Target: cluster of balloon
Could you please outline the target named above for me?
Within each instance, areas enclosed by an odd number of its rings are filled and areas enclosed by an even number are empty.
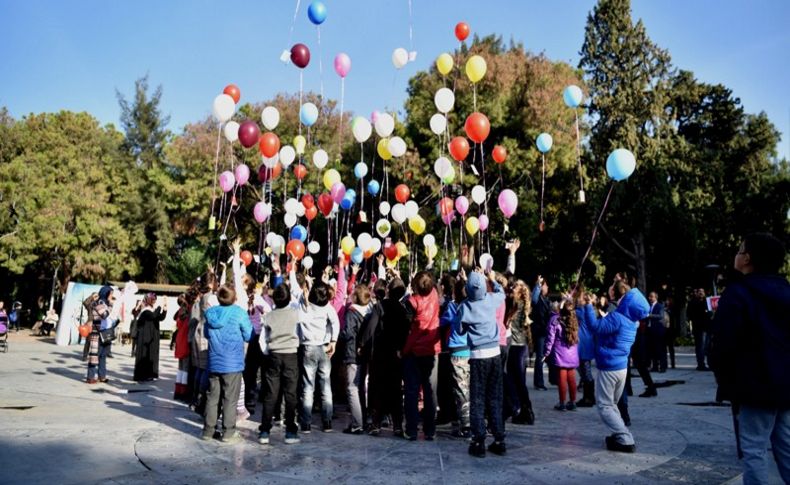
[[[425,254],[430,261],[435,258],[438,253],[438,249],[435,238],[432,234],[426,234],[423,238],[423,242]]]
[[[236,110],[236,105],[241,98],[241,93],[239,88],[234,84],[230,84],[224,87],[222,94],[215,97],[212,106],[212,114],[218,124],[218,132],[216,148],[215,165],[215,178],[220,184],[220,188],[226,193],[233,188],[236,181],[234,173],[230,173],[231,179],[226,173],[220,181],[218,176],[219,172],[219,156],[221,141],[221,137],[224,133],[226,139],[232,143],[239,139],[239,131],[241,125],[231,120]],[[216,207],[216,185],[215,183],[212,199],[211,211],[208,225],[210,230],[214,230],[216,226],[215,205]],[[226,190],[225,189],[230,183],[230,189]],[[240,173],[242,179],[244,173]],[[249,172],[246,177],[249,178]]]
[[[405,243],[400,241],[393,243],[390,238],[386,238],[382,251],[387,261],[387,265],[390,267],[394,267],[396,265],[400,258],[409,255],[409,250]]]
[[[539,231],[541,232],[545,231],[544,212],[545,175],[546,170],[545,165],[545,154],[550,151],[553,144],[553,138],[547,133],[541,133],[536,140],[536,145],[541,154],[542,160],[541,198],[540,203],[540,216]]]
[[[355,264],[360,264],[365,260],[369,259],[372,255],[380,251],[382,247],[381,240],[374,238],[367,232],[363,232],[358,236],[356,240],[350,235],[346,235],[341,239],[340,244],[341,251]]]
[[[583,171],[580,153],[580,134],[579,127],[578,106],[580,106],[583,99],[583,92],[577,85],[568,85],[563,92],[563,99],[565,104],[570,108],[574,109],[575,119],[576,141],[576,152],[579,171],[579,179],[580,183],[579,200],[582,204],[586,201],[583,178]]]

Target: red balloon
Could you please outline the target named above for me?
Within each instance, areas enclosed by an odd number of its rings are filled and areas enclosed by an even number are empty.
[[[452,139],[449,145],[449,150],[453,158],[457,161],[461,161],[465,160],[468,155],[470,148],[468,141],[463,137],[458,136]]]
[[[440,200],[439,205],[441,216],[445,216],[452,213],[454,209],[454,202],[451,198],[445,197]]]
[[[334,206],[334,202],[330,194],[325,192],[320,195],[317,203],[320,210],[325,217],[329,216]]]
[[[396,245],[394,244],[390,244],[389,246],[385,245],[384,249],[384,253],[388,260],[395,260],[398,256],[398,249]]]
[[[269,132],[265,132],[260,138],[259,147],[260,153],[264,156],[268,158],[272,158],[279,152],[280,146],[280,142],[279,138],[276,134]]]
[[[253,146],[258,142],[260,135],[260,130],[258,126],[254,121],[246,120],[239,126],[238,139],[244,148],[249,148]]]
[[[462,42],[468,37],[470,33],[470,29],[469,25],[465,22],[459,22],[455,27],[455,35],[458,40]]]
[[[507,155],[507,151],[504,147],[500,145],[496,145],[492,152],[492,156],[496,163],[504,163],[506,159]]]
[[[308,221],[312,221],[317,215],[318,211],[317,207],[314,205],[311,206],[306,208],[305,211],[305,217],[306,217]]]
[[[301,259],[304,255],[305,249],[304,244],[298,239],[293,239],[288,242],[286,248],[286,252],[290,255],[297,260]]]
[[[307,209],[314,206],[315,204],[314,198],[311,194],[307,193],[302,196],[301,201],[304,207]]]
[[[490,123],[488,119],[483,113],[476,112],[469,115],[465,123],[465,130],[468,137],[476,143],[482,143],[488,136],[490,132]]]
[[[410,190],[407,185],[403,184],[399,184],[395,189],[395,196],[397,201],[401,203],[405,203],[408,201],[410,194]]]
[[[260,183],[264,183],[270,180],[274,180],[281,174],[282,170],[282,166],[279,162],[271,169],[264,166],[266,165],[261,165],[258,170],[258,178]]]
[[[239,88],[234,84],[229,84],[224,88],[223,93],[229,95],[233,99],[236,104],[239,102],[241,94]]]
[[[307,168],[302,164],[296,164],[293,171],[295,176],[298,180],[302,180],[307,174]]]
[[[291,49],[290,59],[297,67],[301,68],[305,68],[309,64],[310,58],[310,53],[309,48],[305,45],[300,43],[296,43]]]
[[[252,262],[253,260],[253,256],[251,252],[247,250],[245,250],[240,253],[240,258],[242,262],[243,262],[245,266],[249,266]]]

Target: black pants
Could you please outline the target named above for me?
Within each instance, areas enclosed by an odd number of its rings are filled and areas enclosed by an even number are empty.
[[[263,356],[264,379],[263,384],[264,389],[263,414],[262,420],[259,430],[269,432],[272,426],[272,417],[274,413],[278,395],[281,391],[285,402],[285,423],[286,431],[290,433],[297,433],[296,415],[297,401],[297,389],[299,378],[298,353],[280,353],[272,352],[267,356]]]
[[[254,410],[255,406],[254,396],[257,384],[259,369],[261,369],[263,361],[263,355],[260,349],[259,340],[261,334],[253,334],[248,346],[245,358],[245,367],[243,372],[243,376],[245,389],[245,406]]]
[[[651,362],[653,371],[661,371],[666,370],[667,366],[666,341],[666,330],[662,324],[653,323],[652,325],[656,328],[651,327],[649,333],[649,341]]]
[[[458,420],[452,388],[453,387],[452,366],[451,356],[449,352],[443,352],[438,355],[437,388],[437,402],[438,408],[437,423],[442,424]]]
[[[671,329],[667,329],[665,336],[665,353],[667,350],[669,354],[670,364],[673,369],[676,365],[675,354],[675,348],[676,334],[675,330]]]
[[[500,359],[502,367],[503,395],[503,406],[502,408],[503,420],[506,420],[513,415],[514,405],[517,399],[513,392],[514,390],[508,377],[508,366],[507,366],[510,344],[510,340],[505,346],[500,345]]]
[[[701,368],[705,367],[707,345],[707,333],[703,331],[699,331],[695,329],[693,331],[693,335],[695,346],[695,353],[698,367]]]
[[[653,389],[654,385],[649,368],[650,363],[649,350],[647,339],[647,335],[643,333],[644,334],[638,334],[632,350],[633,359],[639,375],[648,389]]]
[[[416,437],[419,418],[418,402],[420,389],[422,390],[423,400],[422,418],[423,432],[425,436],[434,436],[436,431],[436,395],[437,373],[437,356],[415,356],[411,355],[403,357],[403,367],[405,391],[404,396],[404,401],[406,416],[406,432],[411,437]]]
[[[529,352],[527,345],[511,345],[508,352],[507,365],[507,375],[504,377],[510,386],[512,410],[512,415],[516,415],[516,413],[525,411],[532,408],[532,406],[526,381],[526,359]]]
[[[369,402],[373,424],[378,426],[386,415],[391,415],[393,430],[403,430],[403,413],[402,362],[395,354],[374,354],[371,360],[369,372]]]
[[[503,393],[502,376],[502,365],[500,355],[491,358],[481,359],[470,359],[470,417],[473,439],[478,442],[484,442],[486,434],[486,425],[485,418],[489,415],[490,422],[488,423],[496,441],[504,441],[505,433],[504,422],[502,418]]]

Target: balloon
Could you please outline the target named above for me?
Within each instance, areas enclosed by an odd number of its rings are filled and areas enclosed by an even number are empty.
[[[240,126],[237,122],[233,121],[228,121],[223,129],[224,135],[227,140],[232,143],[238,140],[238,136],[239,126]]]
[[[634,171],[636,166],[635,156],[629,150],[622,148],[618,148],[611,153],[607,158],[606,167],[607,173],[613,180],[620,181],[627,179]]]
[[[317,204],[320,210],[325,217],[329,215],[333,208],[333,200],[330,194],[326,193],[322,193],[318,198]]]
[[[485,59],[479,55],[474,55],[470,57],[466,64],[465,71],[469,80],[473,83],[477,83],[483,78],[487,71],[487,67]]]
[[[393,131],[395,126],[395,122],[393,117],[388,113],[381,113],[378,117],[374,125],[377,133],[381,138],[385,138],[389,136]]]
[[[355,203],[356,195],[355,191],[352,189],[348,189],[339,203],[341,208],[347,211],[351,209]]]
[[[267,130],[274,130],[279,123],[280,117],[279,111],[274,106],[268,106],[263,109],[261,117],[262,122]]]
[[[235,103],[232,97],[226,94],[219,94],[214,100],[212,108],[213,116],[221,123],[223,123],[231,119],[231,118],[235,112]]]
[[[346,188],[342,182],[337,182],[330,188],[330,194],[334,202],[340,204],[345,196],[346,192]]]
[[[260,136],[259,147],[261,154],[265,157],[271,158],[278,154],[280,147],[280,142],[279,138],[275,133],[267,132]]]
[[[317,120],[319,115],[319,111],[315,104],[309,102],[303,104],[300,109],[300,119],[301,123],[308,127],[312,126]]]
[[[455,27],[455,35],[458,40],[462,42],[468,37],[470,33],[470,29],[469,25],[465,22],[459,22]]]
[[[563,99],[566,105],[571,108],[575,108],[579,106],[583,99],[583,95],[582,91],[578,86],[574,85],[569,85],[564,89],[563,94]]]
[[[407,50],[403,48],[397,48],[393,51],[392,58],[392,63],[396,69],[400,69],[404,67],[408,62],[409,58]]]
[[[368,140],[372,133],[372,125],[368,120],[360,116],[356,116],[352,121],[352,132],[355,138],[358,143],[362,143]]]
[[[258,179],[260,183],[264,183],[269,180],[273,180],[277,178],[281,174],[282,168],[281,164],[277,163],[273,168],[268,168],[264,165],[261,165],[258,169]]]
[[[296,166],[295,164],[293,171],[296,178],[301,181],[307,174],[307,168],[302,164],[297,164]]]
[[[267,168],[273,169],[276,164],[277,166],[279,159],[278,161],[278,156],[269,158],[269,157],[262,156],[262,161],[264,166]]]
[[[235,183],[235,178],[233,173],[229,171],[223,171],[219,176],[219,184],[223,192],[227,193],[232,190]]]
[[[410,193],[409,187],[404,184],[399,184],[395,189],[395,197],[397,201],[401,203],[405,203],[409,199]]]
[[[490,132],[490,123],[488,119],[484,114],[477,112],[468,115],[465,124],[465,131],[468,137],[469,138],[478,143],[482,143],[488,136]]]
[[[325,189],[329,190],[337,183],[341,181],[341,177],[338,171],[334,169],[330,169],[324,172],[323,178],[323,182]]]
[[[297,221],[297,217],[295,214],[291,213],[287,213],[284,217],[284,222],[286,226],[286,227],[290,228],[294,226],[295,225]]]
[[[363,232],[357,238],[357,246],[363,250],[363,251],[367,251],[370,247],[372,243],[372,238],[369,233]]]
[[[315,200],[314,198],[311,194],[307,193],[302,196],[301,201],[302,204],[305,208],[309,208],[315,206]]]
[[[351,67],[351,60],[349,56],[345,53],[341,53],[337,54],[334,60],[334,68],[337,74],[342,78],[346,77],[350,71]]]
[[[448,197],[443,197],[439,202],[439,211],[442,216],[444,216],[448,214],[453,213],[454,204],[452,199]]]
[[[294,198],[290,198],[285,202],[284,207],[286,213],[291,213],[295,214],[297,211],[297,207],[300,203]]]
[[[258,142],[260,135],[258,124],[250,120],[246,120],[240,125],[238,133],[238,139],[244,148],[249,148],[253,146]]]
[[[355,264],[361,264],[364,258],[364,251],[359,247],[355,247],[351,252],[351,261]]]
[[[311,22],[316,25],[322,24],[326,19],[327,15],[327,11],[326,7],[324,3],[318,0],[314,0],[308,7],[308,17]]]
[[[271,206],[263,202],[257,202],[253,209],[253,214],[255,219],[259,224],[264,222],[268,219],[271,214]]]
[[[438,89],[435,95],[434,100],[436,106],[439,112],[446,114],[453,109],[455,98],[453,91],[448,88],[445,87]]]
[[[384,250],[385,257],[389,260],[392,261],[399,257],[399,251],[397,245],[389,243],[385,243]]]
[[[301,225],[295,225],[291,230],[290,235],[290,239],[296,239],[302,242],[306,241],[307,235],[307,230]]]
[[[375,228],[378,235],[383,238],[387,237],[389,235],[391,228],[389,221],[385,219],[380,219],[376,224]]]
[[[399,157],[403,156],[406,152],[407,147],[405,142],[401,137],[395,136],[389,140],[387,147],[389,152],[391,153],[393,157]]]
[[[391,215],[394,221],[401,224],[406,220],[406,210],[404,205],[399,203],[394,205],[391,210]]]
[[[361,179],[365,177],[367,175],[368,171],[368,166],[363,162],[358,162],[354,167],[354,174],[357,179]]]
[[[494,260],[491,254],[487,253],[484,253],[480,256],[479,261],[480,266],[486,271],[490,271],[493,267]]]
[[[547,133],[541,133],[536,140],[536,145],[538,149],[541,153],[547,153],[551,149],[553,142],[552,136]]]
[[[432,246],[426,246],[425,249],[425,253],[428,258],[431,259],[435,258],[435,257],[438,253],[438,248],[434,245],[430,245]]]
[[[455,170],[451,167],[450,171],[448,172],[446,176],[442,178],[442,183],[446,185],[448,185],[452,184],[455,178]]]
[[[443,221],[445,225],[449,225],[455,218],[455,215],[454,211],[451,212],[442,216],[442,221]]]
[[[290,59],[297,67],[301,68],[305,68],[309,64],[310,58],[310,53],[309,48],[305,45],[300,43],[296,43],[291,49]]]
[[[251,252],[247,250],[245,250],[241,252],[239,256],[245,267],[250,265],[251,264],[253,260],[253,256]]]
[[[447,124],[447,119],[443,114],[437,113],[431,117],[430,122],[430,128],[433,133],[437,135],[441,135],[445,132]]]
[[[481,205],[485,202],[486,196],[486,191],[484,187],[480,185],[473,186],[471,193],[472,199],[476,204]]]
[[[317,216],[318,210],[315,206],[311,206],[313,207],[305,208],[304,213],[305,211],[305,216],[309,222],[310,221],[311,221]]]
[[[87,324],[79,325],[78,327],[78,331],[80,336],[84,338],[86,338],[90,335],[92,327],[92,325],[85,323]]]
[[[241,186],[246,185],[248,181],[250,176],[250,172],[249,167],[245,164],[240,164],[235,168],[234,173],[235,178],[237,183]]]
[[[319,252],[320,250],[320,245],[321,244],[316,241],[312,241],[308,244],[307,248],[310,254],[315,254]]]
[[[468,141],[463,137],[457,136],[452,139],[449,145],[449,150],[452,157],[457,161],[461,161],[465,160],[468,155],[470,148]]]
[[[241,95],[239,88],[234,84],[228,84],[223,90],[223,94],[230,96],[233,100],[235,105],[239,102]]]
[[[412,231],[417,235],[421,234],[425,231],[426,227],[426,222],[423,218],[419,216],[415,216],[409,220],[409,226]]]
[[[507,152],[505,148],[500,145],[496,145],[492,152],[492,156],[496,163],[500,164],[505,162],[507,156]]]
[[[479,228],[479,221],[477,217],[472,216],[466,219],[465,226],[467,232],[470,236],[474,236],[478,232]]]
[[[296,135],[298,136],[294,137],[293,144],[296,150],[296,153],[300,155],[304,154],[304,152],[306,145],[306,141],[305,137],[301,135]]]
[[[500,209],[503,213],[506,218],[510,218],[515,212],[517,207],[518,201],[516,194],[510,189],[504,189],[499,195],[498,200],[498,204]]]
[[[350,255],[355,247],[355,243],[354,238],[349,235],[343,237],[340,244],[342,250],[345,255]]]
[[[304,245],[302,241],[298,239],[293,239],[288,242],[286,249],[287,253],[297,260],[301,259],[304,255],[305,249]]]
[[[444,76],[445,76],[451,72],[454,63],[451,55],[447,53],[443,53],[438,56],[436,62],[436,66],[438,71]]]
[[[381,240],[376,238],[372,240],[370,249],[372,253],[376,253],[380,251],[382,246]]]
[[[279,160],[283,165],[284,168],[287,168],[294,161],[296,156],[296,152],[294,148],[289,145],[281,147],[279,154]]]
[[[374,196],[378,194],[380,190],[380,186],[379,182],[375,180],[372,180],[368,182],[367,186],[367,190],[369,194]]]
[[[453,169],[452,163],[445,157],[440,157],[435,161],[434,166],[434,171],[439,178],[442,179],[446,177]]]
[[[434,236],[430,234],[423,236],[423,243],[425,247],[427,247],[434,246],[436,242]]]
[[[306,210],[305,206],[300,203],[297,203],[295,207],[295,213],[297,217],[301,217],[305,216]]]
[[[370,122],[375,125],[375,123],[380,115],[380,113],[378,110],[374,110],[371,114],[370,118]]]
[[[486,231],[489,225],[489,219],[487,215],[485,214],[481,214],[478,219],[479,225],[479,230],[482,231]]]
[[[318,149],[313,155],[312,160],[314,164],[319,170],[324,168],[328,163],[329,157],[326,151],[322,149]]]
[[[417,217],[419,210],[419,206],[416,201],[412,200],[408,200],[404,205],[406,210],[406,214],[407,218]]]
[[[409,255],[409,251],[405,243],[400,241],[396,243],[396,247],[398,250],[398,255],[402,257],[403,256]]]
[[[384,201],[380,203],[379,207],[379,211],[381,215],[386,216],[390,213],[391,208],[390,204],[386,201]]]
[[[462,216],[466,214],[469,208],[469,201],[465,196],[461,195],[455,199],[455,208],[458,213],[462,215]]]
[[[388,149],[388,139],[384,138],[379,141],[377,145],[377,151],[380,157],[384,160],[391,160],[392,156]]]
[[[306,256],[302,261],[302,267],[307,270],[311,269],[313,267],[314,263],[313,258],[310,256]]]

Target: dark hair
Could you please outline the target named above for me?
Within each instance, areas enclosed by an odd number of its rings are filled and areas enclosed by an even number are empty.
[[[304,274],[302,273],[296,273],[296,280],[300,287],[304,287],[306,283],[306,279]]]
[[[431,273],[427,271],[422,271],[417,273],[411,283],[412,290],[419,296],[427,296],[433,291],[435,287],[435,283],[433,277]]]
[[[381,301],[386,297],[387,285],[386,279],[378,279],[374,285],[373,291],[375,296],[377,300]]]
[[[390,281],[388,288],[388,298],[398,301],[405,295],[406,289],[404,282],[399,278],[395,278]]]
[[[575,307],[572,300],[565,300],[560,309],[560,321],[563,331],[563,340],[566,345],[573,345],[578,344],[579,340],[578,333],[578,322],[575,311]]]
[[[628,284],[621,280],[614,282],[612,287],[612,291],[615,302],[620,300],[627,292],[631,290],[631,288]]]
[[[215,290],[216,289],[217,281],[216,274],[212,271],[207,271],[201,279],[200,293],[206,294]]]
[[[229,306],[235,303],[236,297],[236,292],[232,287],[227,285],[222,285],[219,289],[217,293],[217,297],[220,305],[225,306]]]
[[[460,279],[458,279],[455,283],[453,290],[454,296],[454,301],[459,304],[465,299],[467,298],[466,282]]]
[[[362,284],[355,287],[353,294],[352,292],[351,300],[353,304],[360,305],[367,305],[370,301],[370,291],[367,285]]]
[[[185,294],[180,294],[177,299],[177,303],[179,307],[187,307],[188,305],[187,295]]]
[[[448,273],[443,276],[441,282],[442,287],[444,296],[449,299],[453,298],[454,293],[454,289],[456,282],[456,278],[452,275]]]
[[[774,274],[778,273],[784,262],[786,250],[781,241],[769,233],[754,233],[746,236],[743,241],[743,252],[748,253],[755,272],[759,273]]]
[[[277,308],[283,308],[289,305],[291,297],[290,292],[286,284],[281,284],[273,290],[272,298]]]
[[[320,281],[315,283],[309,293],[308,301],[313,304],[321,307],[326,305],[329,301],[329,291],[328,285]]]

